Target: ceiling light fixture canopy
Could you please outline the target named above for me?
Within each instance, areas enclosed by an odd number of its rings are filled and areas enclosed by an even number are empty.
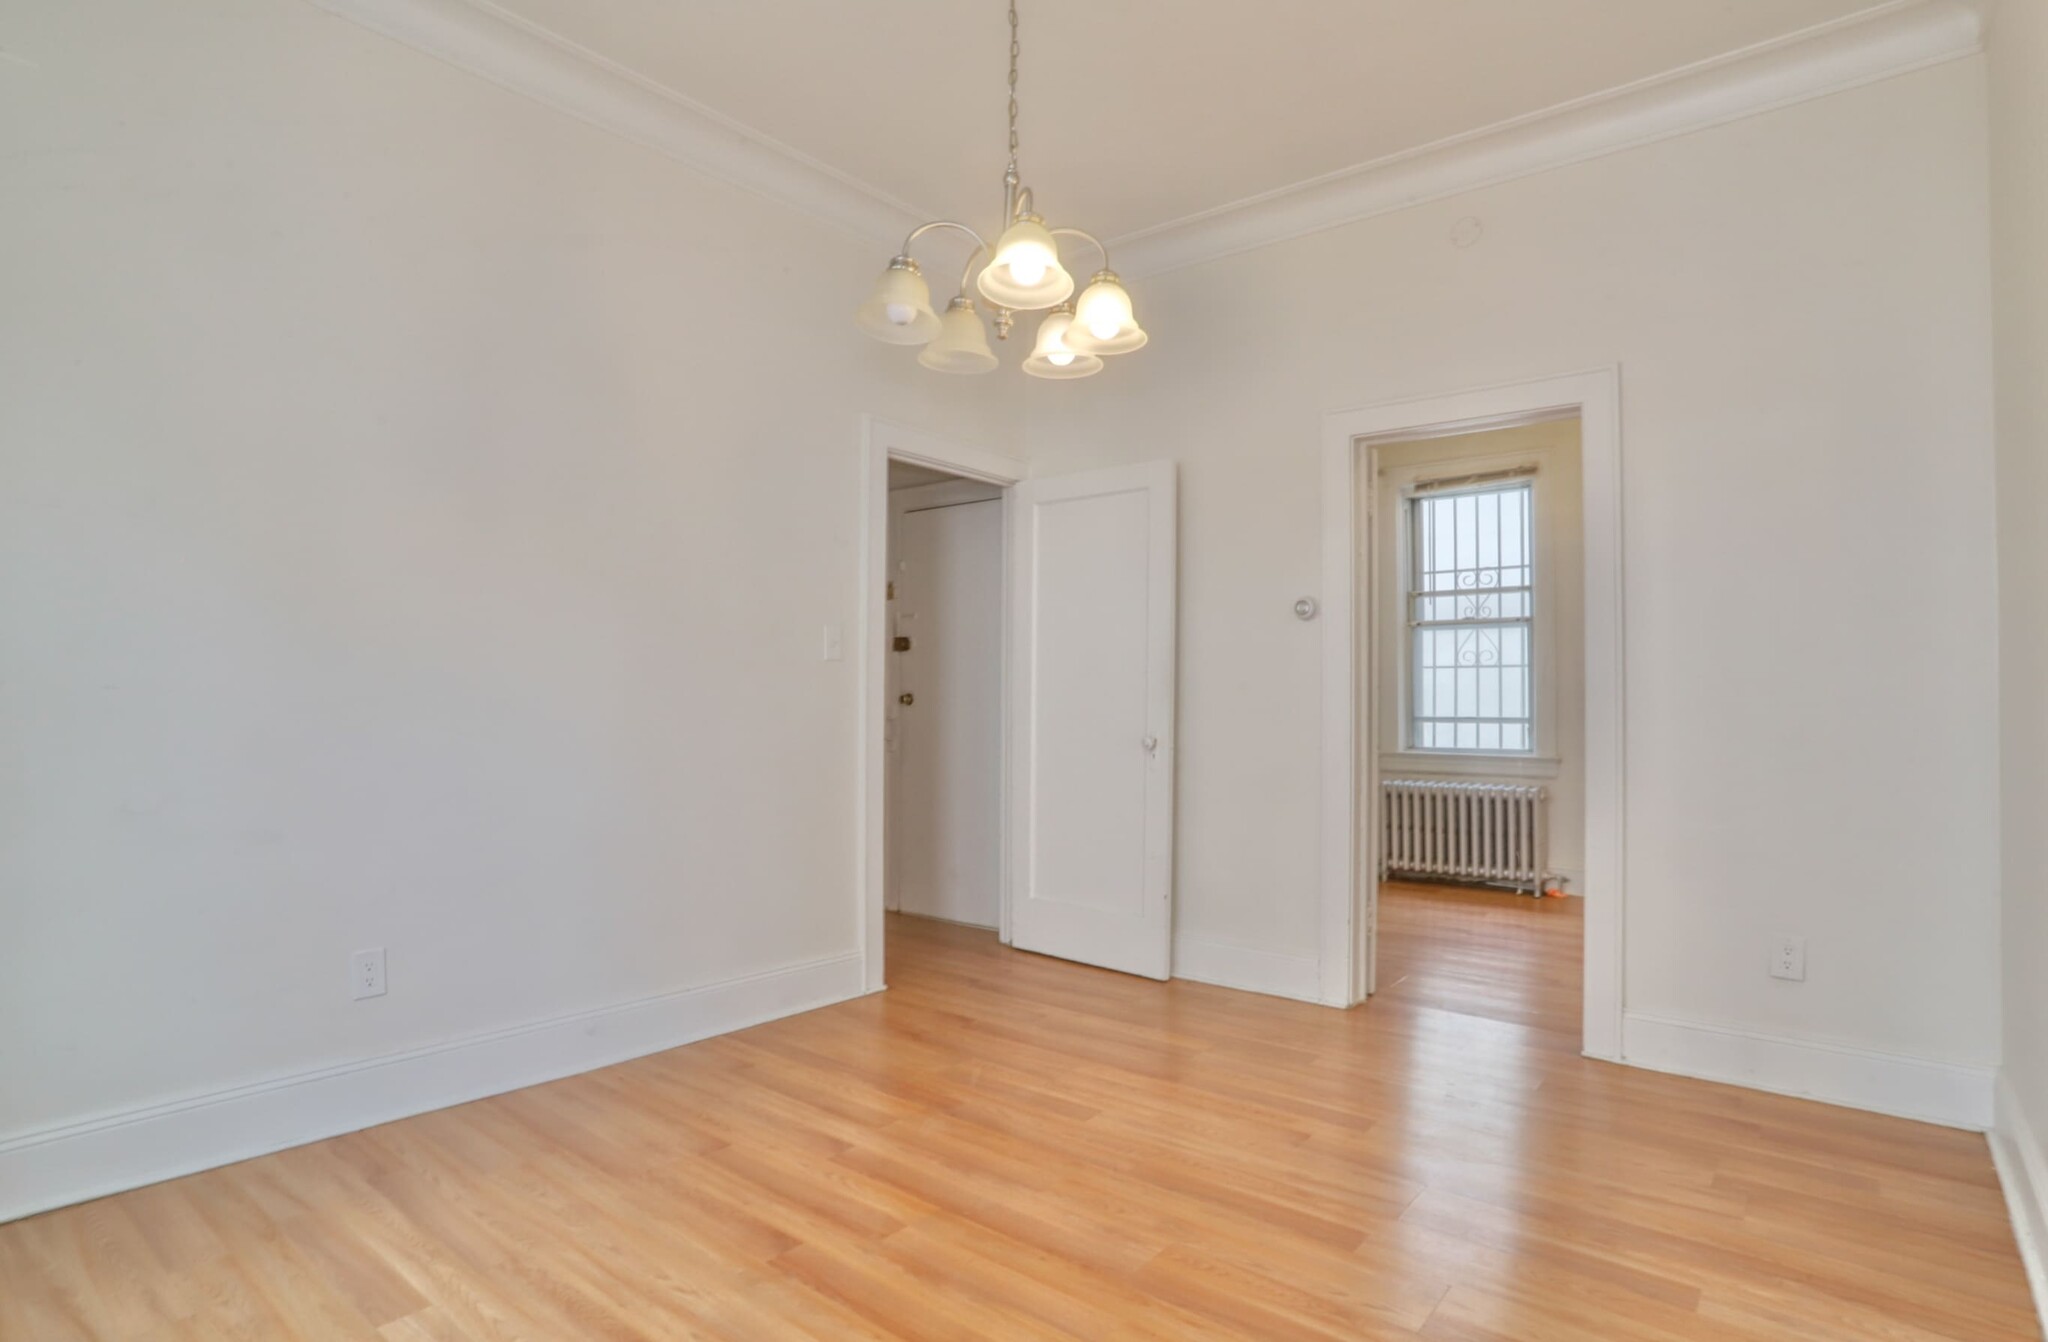
[[[860,328],[883,343],[924,346],[919,363],[938,372],[981,373],[997,367],[968,281],[988,306],[998,339],[1007,340],[1016,312],[1053,309],[1040,323],[1033,351],[1022,370],[1037,377],[1064,379],[1089,376],[1103,367],[1102,358],[1142,348],[1149,338],[1134,318],[1130,295],[1109,265],[1106,249],[1092,234],[1071,227],[1049,228],[1036,211],[1032,190],[1022,184],[1018,166],[1018,17],[1014,0],[1009,7],[1009,160],[1005,175],[1004,227],[993,247],[973,227],[950,220],[928,222],[911,231],[855,317]],[[931,309],[929,289],[912,254],[913,244],[935,230],[957,230],[974,240],[956,292],[942,318]],[[1058,238],[1079,238],[1099,254],[1101,265],[1076,302],[1074,275],[1061,262]],[[974,266],[986,259],[977,278]]]

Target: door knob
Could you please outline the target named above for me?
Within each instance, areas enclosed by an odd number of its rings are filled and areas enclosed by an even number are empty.
[[[1157,737],[1149,735],[1143,738],[1141,743],[1148,756],[1156,756],[1159,743]]]
[[[899,695],[898,700],[899,704],[906,706],[911,706],[914,702],[914,694],[907,692]]]

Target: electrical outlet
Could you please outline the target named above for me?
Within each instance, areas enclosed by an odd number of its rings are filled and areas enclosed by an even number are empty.
[[[1806,946],[1802,938],[1787,937],[1779,940],[1774,947],[1769,969],[1771,977],[1792,981],[1803,981],[1805,977]]]
[[[823,626],[822,633],[821,660],[828,662],[842,661],[844,657],[843,627],[836,623],[828,623]]]
[[[384,948],[376,948],[357,952],[350,958],[350,977],[353,999],[360,1000],[380,996],[386,994],[386,962]]]

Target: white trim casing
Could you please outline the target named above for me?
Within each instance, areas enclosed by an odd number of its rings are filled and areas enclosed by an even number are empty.
[[[1967,1066],[1877,1052],[1848,1045],[1787,1038],[1724,1025],[1677,1020],[1631,1010],[1624,1018],[1623,1060],[1633,1066],[1980,1132],[1991,1126],[1995,1068]]]
[[[1331,1005],[1351,1005],[1371,991],[1373,891],[1363,875],[1377,871],[1378,835],[1375,826],[1360,823],[1360,798],[1376,792],[1379,754],[1374,723],[1360,711],[1372,664],[1366,641],[1360,570],[1370,562],[1371,528],[1358,517],[1361,442],[1463,426],[1479,429],[1560,412],[1576,412],[1581,422],[1585,607],[1585,975],[1582,1050],[1589,1056],[1618,1061],[1622,1056],[1624,860],[1624,719],[1621,450],[1619,369],[1608,369],[1338,411],[1323,417],[1323,646],[1319,975],[1320,998]]]
[[[858,678],[855,855],[857,923],[866,992],[885,988],[886,815],[883,807],[886,789],[885,717],[889,497],[888,464],[893,458],[1006,488],[1027,477],[1027,463],[864,415],[861,419],[860,569],[857,617]],[[1005,735],[1001,745],[1003,790],[998,800],[999,815],[1004,817],[1000,842],[1000,939],[1010,940],[1008,885],[1010,854],[1008,782],[1008,708],[1004,709]],[[1013,501],[1005,489],[1002,569],[1007,576],[1010,562]],[[1005,611],[1001,653],[1007,705],[1010,623]],[[1001,585],[1007,603],[1008,579]]]
[[[1996,1082],[1990,1147],[2010,1211],[2017,1245],[2029,1280],[2044,1336],[2048,1336],[2048,1153],[2021,1106],[2008,1076],[2001,1073]]]
[[[1890,4],[1630,84],[1108,240],[1127,278],[1175,269],[1791,105],[1982,51],[1983,20],[1970,0],[1896,0]],[[564,113],[681,161],[719,180],[782,202],[880,245],[894,245],[922,219],[938,217],[835,169],[648,78],[482,0],[311,0],[319,7]]]
[[[851,952],[657,996],[544,1019],[432,1045],[295,1073],[18,1135],[0,1142],[0,1222],[598,1068],[862,995],[861,959]]]

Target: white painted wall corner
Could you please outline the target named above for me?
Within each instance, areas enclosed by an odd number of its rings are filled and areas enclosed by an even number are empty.
[[[648,998],[568,1014],[419,1048],[278,1077],[0,1139],[0,1222],[595,1069],[860,996],[864,988],[861,956],[850,952]]]
[[[1995,1068],[1952,1064],[1850,1047],[1768,1035],[1725,1026],[1677,1020],[1629,1011],[1623,1021],[1622,1061],[1633,1066],[1969,1130],[1984,1131],[1992,1127]]]
[[[1994,1123],[1990,1135],[1990,1146],[2012,1218],[2017,1245],[2027,1273],[2044,1335],[2048,1337],[2048,1148],[2043,1147],[2008,1078],[2001,1074],[1996,1082]]]

